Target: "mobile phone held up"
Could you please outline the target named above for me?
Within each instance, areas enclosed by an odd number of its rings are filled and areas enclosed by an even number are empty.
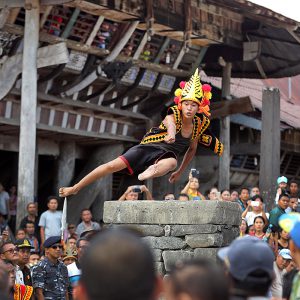
[[[140,186],[136,185],[138,186],[135,186],[132,188],[132,192],[141,193],[141,189]]]
[[[251,204],[252,207],[258,207],[260,204],[260,202],[258,201],[252,201]]]
[[[200,173],[200,171],[196,169],[191,169],[191,174],[193,178],[198,178]]]

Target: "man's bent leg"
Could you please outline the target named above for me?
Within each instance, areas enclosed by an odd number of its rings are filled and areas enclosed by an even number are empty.
[[[150,166],[142,173],[138,175],[138,179],[141,181],[148,179],[162,176],[173,170],[177,167],[177,160],[174,158],[166,158],[158,161],[157,163]]]
[[[107,175],[124,169],[127,167],[125,163],[120,157],[117,158],[109,162],[99,166],[92,171],[88,174],[79,182],[73,186],[71,187],[63,187],[59,189],[59,196],[64,197],[74,194],[75,194],[79,191],[84,187],[101,178]]]

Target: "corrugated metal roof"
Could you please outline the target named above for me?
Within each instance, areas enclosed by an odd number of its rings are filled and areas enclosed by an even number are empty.
[[[279,88],[281,96],[280,99],[281,110],[280,113],[281,121],[296,129],[300,129],[300,86],[298,83],[300,80],[300,76],[296,76],[291,78],[291,97],[289,100],[289,87],[288,78],[259,80],[260,79],[231,78],[231,95],[238,98],[246,96],[249,96],[254,107],[260,110],[262,109],[262,91],[264,87],[274,87]],[[214,86],[221,89],[222,79],[217,77],[208,77],[202,70],[201,75],[201,80],[211,83]]]

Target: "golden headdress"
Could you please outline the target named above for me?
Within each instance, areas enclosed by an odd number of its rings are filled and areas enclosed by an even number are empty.
[[[71,248],[68,246],[67,246],[64,252],[62,259],[63,261],[68,258],[72,258],[77,259],[77,253],[76,249],[72,248]]]
[[[212,96],[211,91],[211,86],[207,84],[201,84],[198,70],[197,68],[195,72],[191,77],[188,82],[184,81],[180,82],[180,88],[176,89],[175,94],[174,102],[177,104],[180,109],[181,105],[181,102],[189,100],[195,102],[199,105],[199,109],[198,113],[203,113],[209,117],[210,115],[210,110],[209,106],[210,104],[210,100]]]

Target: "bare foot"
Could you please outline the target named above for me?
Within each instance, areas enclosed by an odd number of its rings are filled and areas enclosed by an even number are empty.
[[[144,181],[145,180],[153,177],[157,171],[157,165],[152,165],[148,167],[145,171],[138,175],[138,179],[141,181]]]
[[[77,192],[74,187],[63,187],[59,189],[59,196],[62,197],[66,197],[70,195],[74,195],[78,193]]]

